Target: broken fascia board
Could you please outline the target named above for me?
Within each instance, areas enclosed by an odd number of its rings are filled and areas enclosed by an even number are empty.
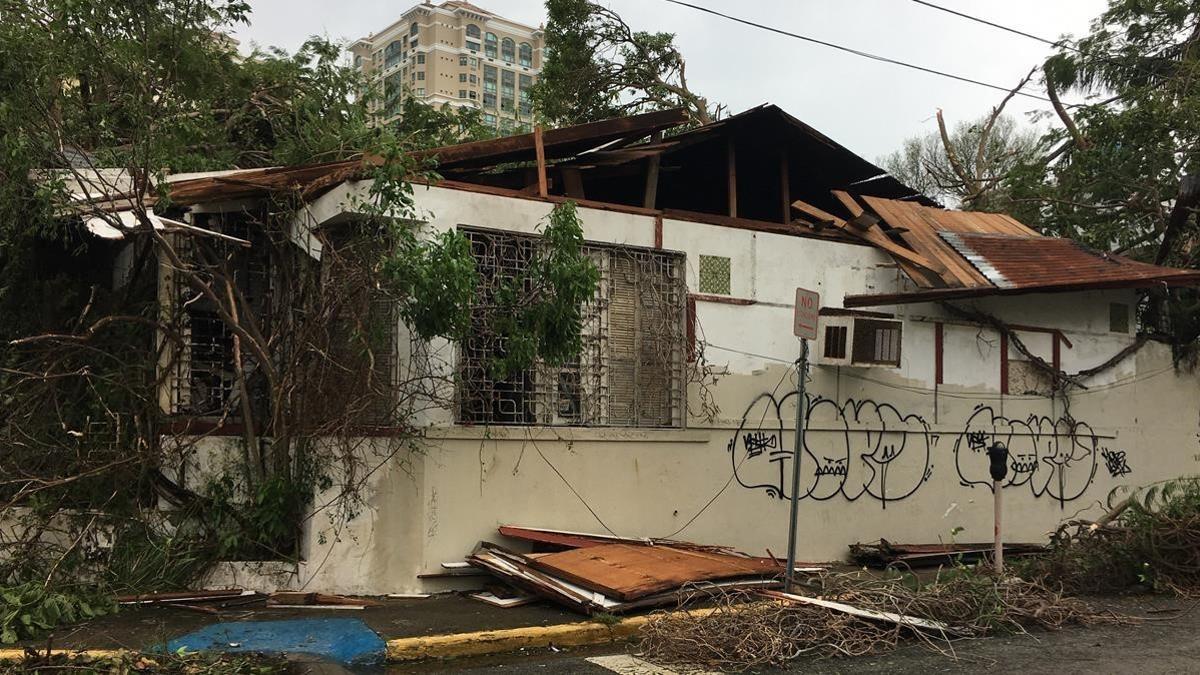
[[[956,629],[943,622],[901,614],[859,608],[842,603],[777,591],[763,591],[764,595],[790,602],[813,605],[835,610],[862,618],[888,622],[911,628],[928,630],[942,633],[960,635],[964,632],[960,629]]]
[[[134,231],[141,228],[141,221],[137,214],[133,210],[111,212],[104,215],[93,215],[85,218],[85,228],[94,235],[104,239],[117,240],[124,238],[125,231]],[[154,229],[161,230],[166,230],[167,226],[160,217],[155,214],[150,209],[146,209],[145,214]],[[115,218],[119,227],[114,227],[111,218]]]
[[[164,176],[162,182],[168,184],[197,179],[218,177],[233,176],[240,174],[246,174],[255,175],[273,169],[279,169],[284,167],[276,166],[253,169],[236,169],[196,172],[175,173]]]

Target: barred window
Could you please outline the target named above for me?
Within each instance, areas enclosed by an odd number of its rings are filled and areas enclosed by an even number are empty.
[[[322,359],[308,362],[320,376],[293,382],[298,391],[306,391],[304,419],[297,424],[317,426],[334,419],[372,427],[394,423],[398,313],[394,303],[370,284],[370,261],[378,259],[386,238],[373,231],[358,235],[349,224],[331,235],[320,263],[301,257],[285,278],[272,263],[270,237],[252,213],[197,214],[197,223],[204,228],[250,241],[249,248],[211,237],[174,236],[172,245],[203,282],[220,288],[226,278],[232,283],[229,293],[241,296],[238,305],[244,321],[252,315],[256,329],[271,343],[302,322],[305,309],[285,305],[289,296],[279,280],[305,278],[348,291],[336,293],[336,301],[321,302],[320,309],[326,322],[319,331],[305,334],[306,345]],[[232,422],[241,422],[245,408],[235,360],[233,329],[207,295],[197,292],[174,267],[163,279],[160,297],[179,342],[164,336],[164,406],[172,414]],[[269,409],[269,386],[253,350],[242,344],[240,360],[252,415]]]
[[[232,330],[221,317],[217,306],[185,282],[181,274],[172,274],[164,289],[170,313],[177,325],[183,343],[170,360],[171,376],[166,381],[169,391],[170,413],[203,417],[238,417],[240,413],[240,395],[236,386]],[[200,217],[200,225],[208,229],[252,241],[254,245],[246,248],[218,240],[178,237],[174,243],[177,254],[184,260],[211,262],[218,261],[248,305],[255,308],[260,322],[267,324],[271,284],[270,259],[265,253],[268,247],[260,228],[251,226],[244,214],[211,214]],[[266,395],[262,380],[254,376],[257,369],[250,354],[243,353],[243,363],[248,379],[254,386],[251,394],[256,400]]]
[[[577,357],[557,367],[539,363],[499,381],[492,366],[503,353],[502,339],[492,331],[498,290],[521,275],[541,249],[540,236],[463,227],[462,232],[469,239],[481,282],[472,313],[472,333],[459,344],[456,417],[459,423],[478,424],[652,427],[683,427],[685,411],[686,291],[683,254],[589,242],[584,249],[602,275],[595,295],[583,308],[582,349]]]

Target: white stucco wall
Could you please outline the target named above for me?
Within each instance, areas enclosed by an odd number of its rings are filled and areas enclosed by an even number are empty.
[[[791,330],[791,305],[797,285],[820,290],[825,305],[837,307],[845,295],[899,290],[903,281],[889,257],[868,247],[669,219],[662,223],[663,247],[688,254],[688,286],[695,292],[698,254],[730,256],[732,295],[751,304],[698,301],[697,317],[709,361],[723,374],[712,390],[721,409],[715,420],[690,420],[686,430],[455,427],[448,411],[432,414],[424,446],[384,463],[371,477],[366,508],[348,523],[321,511],[309,523],[305,555],[293,585],[339,592],[382,593],[438,589],[445,584],[418,580],[417,573],[438,571],[440,562],[462,559],[480,539],[497,539],[497,525],[515,524],[733,545],[754,554],[784,554],[795,400],[793,363],[800,347]],[[1114,486],[1142,484],[1195,472],[1199,458],[1197,377],[1172,368],[1169,347],[1154,342],[1071,394],[1068,420],[1059,399],[1000,395],[1000,339],[995,330],[964,324],[933,304],[877,308],[903,321],[902,363],[899,368],[813,365],[809,385],[811,417],[802,463],[800,559],[842,559],[849,543],[879,539],[913,542],[947,541],[958,527],[957,541],[986,541],[991,537],[992,497],[980,444],[1002,441],[1012,449],[1018,469],[1005,488],[1009,539],[1041,541],[1060,521],[1097,510]],[[1062,367],[1070,373],[1102,363],[1133,340],[1132,335],[1108,332],[1109,302],[1133,303],[1133,292],[1107,291],[994,298],[963,303],[1021,325],[1060,330],[1074,346],[1061,349]],[[435,187],[417,189],[416,199],[433,230],[469,225],[533,232],[553,204]],[[586,235],[591,240],[649,246],[655,244],[655,217],[581,207]],[[934,333],[936,322],[944,323],[943,383],[937,385]],[[1033,351],[1049,357],[1049,336],[1033,331],[1019,333]],[[323,197],[313,212],[331,213],[350,187]],[[449,368],[454,348],[443,342],[430,348]]]

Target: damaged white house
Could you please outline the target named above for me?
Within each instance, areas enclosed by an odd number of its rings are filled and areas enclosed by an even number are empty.
[[[801,464],[799,559],[840,560],[851,543],[884,539],[907,542],[988,541],[992,531],[992,487],[985,448],[998,441],[1010,448],[1010,470],[1004,484],[1009,539],[1040,542],[1063,520],[1098,510],[1112,489],[1193,473],[1200,461],[1197,376],[1174,367],[1170,345],[1137,337],[1136,313],[1142,288],[1200,284],[1200,272],[1152,266],[1047,237],[1003,214],[946,211],[775,106],[765,105],[703,127],[672,133],[684,116],[668,111],[438,149],[440,182],[417,185],[414,197],[426,235],[457,228],[468,237],[480,277],[477,311],[486,312],[491,285],[526,264],[542,223],[556,203],[575,201],[602,282],[586,308],[582,354],[562,367],[535,366],[498,382],[486,365],[499,347],[481,320],[465,340],[415,345],[396,321],[393,371],[419,359],[445,376],[453,403],[417,412],[423,448],[372,473],[364,510],[344,525],[320,511],[304,525],[300,563],[269,567],[227,565],[214,580],[354,593],[422,592],[447,587],[442,562],[462,560],[480,540],[497,539],[497,526],[517,525],[728,545],[756,555],[784,555],[793,461]],[[303,195],[294,241],[313,259],[321,256],[320,232],[347,226],[367,187],[357,161],[176,179],[170,186],[175,220],[243,239],[235,214],[279,191]],[[239,439],[232,420],[205,417],[233,395],[231,386],[213,373],[228,366],[222,340],[199,340],[218,329],[199,306],[190,316],[191,350],[161,401],[215,451]],[[822,305],[807,386],[808,431],[800,458],[793,453],[798,343],[791,327],[796,288],[819,290]],[[267,292],[269,273],[249,274],[247,293]],[[1039,360],[1074,380],[1069,393]]]

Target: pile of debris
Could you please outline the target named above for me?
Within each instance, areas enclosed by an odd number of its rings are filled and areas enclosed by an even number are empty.
[[[656,662],[726,672],[772,667],[787,667],[791,661],[806,655],[817,657],[858,656],[892,650],[904,640],[912,640],[947,655],[954,655],[949,643],[955,639],[1037,628],[1054,629],[1070,624],[1131,623],[1132,619],[1098,611],[1041,584],[1010,577],[1000,579],[989,574],[960,573],[927,584],[913,583],[909,575],[882,578],[871,574],[821,574],[809,578],[803,590],[813,596],[773,591],[737,592],[708,598],[712,608],[688,613],[665,612],[653,616],[643,628],[639,651]]]
[[[905,568],[916,568],[973,563],[990,558],[994,551],[993,544],[966,543],[950,544],[896,544],[883,539],[873,543],[858,543],[849,545],[851,558],[857,565],[880,569],[896,567]],[[1012,558],[1044,554],[1048,550],[1045,545],[1026,543],[1004,543],[1004,558]]]
[[[499,528],[500,533],[532,545],[532,553],[519,553],[494,543],[484,542],[466,559],[471,566],[484,570],[511,588],[512,592],[479,594],[471,596],[498,606],[515,606],[541,597],[584,614],[620,613],[635,609],[681,604],[686,600],[739,591],[779,588],[786,566],[775,558],[754,557],[722,546],[709,546],[677,541],[648,539],[642,540],[532,528],[507,526]],[[807,564],[796,569],[806,572],[822,571],[826,567]]]

